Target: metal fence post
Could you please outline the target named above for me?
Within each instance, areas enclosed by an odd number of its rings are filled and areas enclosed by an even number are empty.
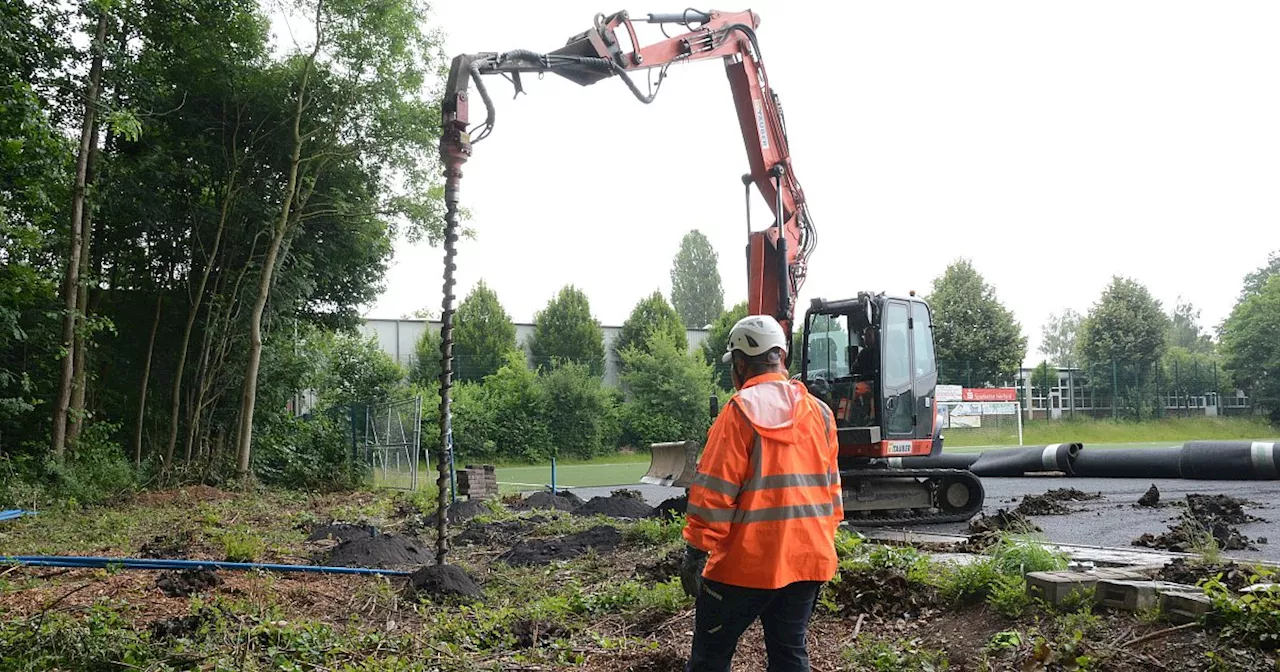
[[[1113,414],[1113,420],[1117,418],[1117,399],[1116,399],[1118,387],[1118,372],[1116,360],[1113,358],[1112,362],[1113,376],[1113,383],[1111,395],[1111,402]]]

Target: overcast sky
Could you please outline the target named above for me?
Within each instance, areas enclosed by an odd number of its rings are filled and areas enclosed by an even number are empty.
[[[758,33],[763,59],[786,115],[795,171],[805,191],[820,236],[800,305],[813,296],[846,297],[867,290],[927,292],[933,278],[958,257],[970,257],[1030,336],[1028,362],[1035,361],[1041,326],[1049,314],[1069,307],[1085,313],[1114,273],[1144,282],[1169,310],[1180,295],[1200,306],[1206,326],[1227,316],[1245,274],[1263,263],[1269,250],[1280,248],[1280,40],[1280,2],[950,2],[828,3],[761,0],[749,5],[762,19]],[[510,84],[492,77],[487,82],[498,106],[496,128],[464,168],[463,198],[478,236],[459,245],[460,297],[483,277],[516,321],[528,321],[563,284],[584,287],[601,322],[619,325],[641,297],[657,288],[669,296],[671,263],[681,238],[691,227],[704,231],[718,251],[727,304],[745,299],[743,174],[748,165],[722,64],[709,61],[673,67],[654,104],[642,105],[616,78],[583,88],[556,77],[526,78],[527,95],[512,101]],[[448,54],[526,48],[548,52],[590,26],[595,12],[679,12],[684,6],[611,6],[592,0],[541,2],[440,0],[430,21],[446,30]],[[394,318],[423,307],[439,311],[442,250],[401,243],[386,281],[387,290],[366,316]],[[766,206],[756,199],[754,228],[769,225]],[[656,27],[641,24],[641,42],[663,39]]]

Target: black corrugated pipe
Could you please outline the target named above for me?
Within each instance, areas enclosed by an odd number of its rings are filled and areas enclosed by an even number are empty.
[[[1181,477],[1185,479],[1226,480],[1280,480],[1280,468],[1275,442],[1225,441],[1192,441],[1184,444],[1181,453],[1179,468]]]
[[[1083,448],[1081,443],[1061,443],[1044,446],[1028,447],[984,452],[969,468],[977,476],[1021,476],[1028,473],[1051,472],[1060,472],[1070,475],[1075,475],[1073,461]]]
[[[1179,464],[1183,450],[1181,446],[1170,447],[1127,449],[1099,449],[1083,452],[1073,461],[1074,475],[1084,477],[1115,478],[1169,478],[1176,479],[1181,477]]]

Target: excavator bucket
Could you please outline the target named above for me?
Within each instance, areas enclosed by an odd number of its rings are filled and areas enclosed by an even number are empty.
[[[700,446],[698,441],[686,441],[650,444],[651,462],[648,472],[640,479],[640,483],[688,488],[690,486],[697,467],[697,460]]]

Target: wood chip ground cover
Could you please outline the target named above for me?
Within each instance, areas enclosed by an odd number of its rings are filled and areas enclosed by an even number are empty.
[[[37,568],[0,569],[0,669],[282,669],[334,669],[363,664],[359,669],[452,670],[680,670],[688,653],[693,623],[692,604],[674,580],[681,548],[678,536],[655,546],[627,533],[633,522],[540,509],[487,520],[482,517],[451,529],[455,536],[493,526],[496,534],[473,533],[472,544],[452,546],[450,560],[475,578],[483,594],[474,602],[415,595],[402,578],[291,573],[217,572],[216,579],[183,580],[171,597],[158,584],[159,572]],[[920,669],[945,658],[951,670],[1058,669],[1064,651],[1093,657],[1093,670],[1206,670],[1213,651],[1230,670],[1275,670],[1274,656],[1223,645],[1212,631],[1184,630],[1126,647],[1126,643],[1169,626],[1119,614],[1101,614],[1094,621],[1033,610],[1015,621],[991,612],[986,606],[946,607],[897,570],[845,571],[842,586],[827,587],[839,609],[818,608],[809,637],[814,671]],[[262,540],[262,560],[300,564],[335,546],[333,537],[308,541],[311,532],[324,525],[370,526],[385,536],[403,535],[407,519],[428,509],[399,494],[357,493],[317,496],[261,492],[225,497],[151,496],[106,509],[43,512],[41,518],[0,527],[0,545],[13,554],[97,554],[137,557],[145,545],[158,553],[172,548],[198,559],[223,559],[227,534],[256,534]],[[618,528],[617,545],[544,565],[513,567],[498,559],[518,543],[561,539],[605,525]],[[763,633],[757,623],[743,637],[733,670],[765,670]],[[431,555],[435,545],[429,530],[414,541]],[[69,632],[84,635],[83,645],[65,646]]]

